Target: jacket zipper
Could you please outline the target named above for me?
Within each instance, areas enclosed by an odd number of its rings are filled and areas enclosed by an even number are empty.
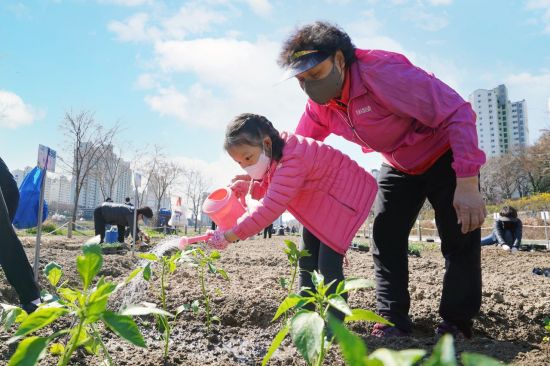
[[[347,111],[347,118],[337,109],[336,111],[338,115],[342,118],[348,127],[350,127],[357,139],[365,146],[370,149],[374,151],[359,135],[356,130],[352,122],[351,118],[349,114],[349,110],[351,105],[351,98],[346,109]]]

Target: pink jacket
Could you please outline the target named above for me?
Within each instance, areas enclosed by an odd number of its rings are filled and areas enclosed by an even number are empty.
[[[478,175],[480,167],[485,161],[485,154],[478,147],[477,133],[475,123],[476,117],[469,103],[465,101],[452,89],[434,76],[415,66],[402,54],[378,50],[361,50],[356,50],[357,61],[350,65],[350,97],[347,108],[347,114],[341,110],[318,104],[310,100],[296,130],[297,134],[323,141],[329,134],[333,133],[362,146],[363,152],[378,151],[382,154],[387,163],[408,174],[422,174],[450,147],[454,158],[453,167],[458,177],[468,177]]]
[[[273,165],[261,182],[254,182],[253,197],[257,199],[263,196],[258,206],[249,214],[244,214],[232,230],[239,238],[244,239],[254,235],[273,222],[287,210],[320,240],[339,253],[344,254],[348,248],[356,232],[367,218],[377,190],[376,180],[354,161],[340,151],[318,141],[293,134],[281,133],[285,143],[281,160]]]

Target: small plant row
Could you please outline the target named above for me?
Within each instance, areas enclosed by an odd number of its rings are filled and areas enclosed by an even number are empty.
[[[204,305],[207,327],[219,319],[211,314],[210,295],[206,281],[207,274],[219,275],[228,281],[228,276],[224,270],[215,266],[221,254],[217,251],[207,252],[199,247],[167,256],[158,257],[150,252],[138,255],[149,261],[145,266],[133,270],[124,282],[118,284],[108,281],[102,276],[94,282],[103,265],[103,258],[100,246],[92,245],[83,247],[83,254],[76,258],[76,265],[81,281],[79,288],[69,286],[67,281],[61,282],[63,271],[60,265],[52,262],[45,267],[44,272],[54,290],[48,302],[41,305],[31,314],[27,314],[22,308],[1,303],[0,320],[7,332],[13,325],[18,324],[18,328],[7,343],[19,343],[7,366],[34,366],[48,351],[54,356],[58,356],[58,366],[67,366],[77,349],[82,348],[88,353],[100,357],[103,365],[115,365],[100,332],[100,324],[112,331],[119,337],[138,347],[147,347],[133,316],[155,315],[157,328],[161,332],[164,343],[164,358],[168,355],[171,330],[175,319],[182,311],[191,310],[198,315]],[[197,270],[197,278],[200,284],[203,298],[177,308],[175,315],[167,311],[168,298],[166,289],[168,285],[169,277],[176,270],[177,264],[186,262]],[[156,273],[160,282],[159,292],[160,308],[151,303],[129,306],[118,312],[113,312],[107,309],[109,298],[122,287],[126,285],[141,273],[145,280],[150,281]],[[45,336],[33,335],[57,320],[64,319],[52,334]],[[159,269],[154,273],[152,263],[159,264]]]

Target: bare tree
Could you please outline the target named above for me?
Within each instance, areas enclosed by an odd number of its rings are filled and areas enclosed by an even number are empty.
[[[138,151],[135,152],[131,165],[133,171],[139,172],[141,176],[141,186],[137,196],[137,199],[135,203],[136,207],[142,207],[149,192],[149,188],[153,174],[158,165],[159,161],[163,160],[165,157],[160,146],[155,145],[151,151],[146,148],[142,148]]]
[[[210,189],[210,180],[200,171],[196,169],[187,169],[185,176],[185,186],[186,190],[185,194],[187,198],[188,205],[190,208],[195,222],[194,227],[196,232],[197,229],[201,207],[206,195]]]
[[[68,229],[68,238],[72,237],[72,233],[76,219],[79,198],[82,188],[90,174],[97,166],[103,157],[106,145],[110,145],[113,137],[118,129],[117,125],[107,130],[105,130],[101,124],[95,120],[94,114],[89,111],[72,112],[66,112],[64,119],[60,122],[60,128],[65,135],[68,146],[72,153],[73,159],[72,163],[68,163],[73,176],[74,184],[74,199],[72,209],[72,222]]]
[[[112,198],[115,190],[115,187],[118,181],[121,167],[123,161],[122,157],[122,153],[119,148],[119,153],[117,156],[114,152],[112,144],[104,147],[103,159],[100,160],[95,170],[93,170],[94,176],[98,182],[104,200],[108,197]]]
[[[148,189],[151,191],[155,200],[157,214],[160,210],[162,201],[168,194],[170,188],[174,183],[184,172],[183,167],[178,163],[164,159],[156,161],[156,166],[150,175],[150,181]],[[160,216],[158,214],[156,219],[157,227],[159,224]]]

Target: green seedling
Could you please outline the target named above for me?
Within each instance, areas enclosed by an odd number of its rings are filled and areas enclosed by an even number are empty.
[[[121,338],[139,347],[146,347],[145,342],[136,324],[133,320],[130,313],[117,313],[107,310],[107,305],[109,298],[117,289],[126,284],[140,272],[137,270],[133,271],[125,282],[119,285],[106,281],[103,276],[93,285],[94,279],[101,269],[103,262],[100,246],[84,246],[83,254],[76,258],[77,268],[81,281],[81,288],[75,288],[68,286],[66,282],[60,283],[63,273],[61,266],[55,263],[50,263],[45,267],[44,272],[56,294],[52,302],[43,305],[30,315],[21,310],[17,310],[12,307],[7,308],[7,313],[5,325],[19,323],[19,327],[8,343],[19,342],[17,349],[10,359],[8,365],[12,366],[35,365],[45,352],[49,345],[50,354],[59,356],[58,365],[63,366],[68,365],[72,356],[77,349],[81,347],[90,353],[97,356],[103,355],[103,364],[114,365],[113,361],[105,344],[102,339],[98,329],[99,324],[103,324]],[[35,332],[47,326],[61,317],[69,317],[71,321],[67,327],[59,330],[48,336],[30,336]]]
[[[161,332],[164,342],[164,359],[168,358],[169,344],[172,327],[170,320],[171,314],[168,313],[167,308],[167,294],[166,289],[169,283],[169,276],[174,273],[177,267],[177,263],[181,257],[181,252],[178,252],[170,256],[165,256],[159,257],[152,253],[146,253],[138,254],[139,257],[150,261],[143,269],[143,278],[149,282],[153,277],[153,270],[150,262],[156,262],[160,267],[159,272],[160,286],[158,295],[161,302],[163,313],[155,314],[157,322],[157,329]],[[178,316],[181,311],[176,312],[176,317]]]
[[[543,337],[543,342],[548,343],[550,343],[550,317],[548,317],[543,320],[544,328],[546,331],[547,335]]]
[[[225,270],[224,270],[217,265],[218,260],[222,257],[218,250],[207,252],[200,247],[188,247],[190,248],[185,250],[182,260],[188,262],[191,267],[195,268],[201,290],[202,296],[201,301],[196,300],[185,306],[182,310],[191,309],[194,313],[198,314],[200,310],[200,302],[204,305],[207,329],[209,332],[213,322],[220,322],[219,317],[212,315],[211,302],[211,296],[206,283],[207,275],[210,274],[215,276],[218,275],[224,280],[229,281],[229,278]],[[221,295],[221,290],[217,289],[216,292]]]
[[[421,245],[412,243],[408,245],[408,255],[419,257],[421,256],[421,251],[423,248]]]
[[[346,365],[347,366],[371,366],[390,365],[411,366],[415,365],[430,366],[458,366],[452,335],[443,335],[434,348],[431,355],[422,362],[418,363],[426,356],[427,352],[421,349],[410,349],[398,351],[382,348],[376,349],[373,353],[368,354],[366,346],[360,337],[353,333],[338,321],[333,318],[329,318],[329,325],[339,346]],[[493,366],[502,365],[500,362],[486,356],[478,354],[464,352],[461,356],[461,363],[465,366]]]
[[[310,256],[309,250],[299,250],[294,242],[289,240],[284,240],[286,247],[284,251],[287,256],[288,262],[291,269],[289,278],[280,278],[279,283],[283,289],[287,290],[287,296],[291,294],[294,288],[295,283],[299,268],[299,262],[301,258],[305,257]]]
[[[345,322],[358,321],[369,321],[390,324],[388,321],[371,311],[362,309],[351,309],[342,295],[354,290],[374,287],[373,282],[363,279],[351,278],[339,283],[334,293],[327,294],[334,281],[326,284],[322,275],[314,271],[311,278],[316,289],[303,288],[301,292],[306,295],[291,294],[281,303],[272,321],[274,321],[287,312],[292,311],[296,312],[274,338],[271,345],[261,364],[265,366],[289,332],[293,343],[308,365],[319,366],[323,364],[326,355],[332,344],[332,338],[328,336],[326,331],[329,318],[329,309],[332,308],[345,314]],[[306,305],[316,310],[306,310]]]

